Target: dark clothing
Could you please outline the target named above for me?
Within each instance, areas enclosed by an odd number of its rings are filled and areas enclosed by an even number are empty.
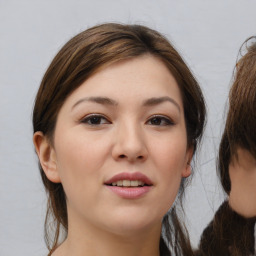
[[[256,217],[252,218],[246,218],[238,214],[231,209],[227,201],[225,201],[219,208],[210,224],[206,227],[201,237],[199,245],[199,250],[195,252],[195,256],[248,256],[255,255],[255,237],[254,230],[256,221]]]

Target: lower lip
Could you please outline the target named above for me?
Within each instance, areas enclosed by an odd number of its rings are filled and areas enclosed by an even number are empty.
[[[137,188],[127,187],[109,186],[107,186],[107,188],[119,196],[126,199],[137,199],[142,197],[151,190],[152,187],[151,186],[135,187]]]

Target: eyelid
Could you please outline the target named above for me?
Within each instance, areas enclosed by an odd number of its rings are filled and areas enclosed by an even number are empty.
[[[161,114],[155,114],[151,116],[150,116],[146,122],[147,123],[151,120],[155,118],[159,118],[163,120],[166,120],[164,121],[168,124],[160,125],[154,125],[156,126],[162,126],[175,125],[175,123],[172,118],[171,118],[168,116]],[[151,124],[153,125],[155,124]]]
[[[88,114],[79,120],[81,121],[79,122],[93,126],[97,126],[101,125],[105,124],[111,124],[111,121],[109,121],[109,118],[102,114],[96,113],[90,113],[92,114]],[[90,124],[87,122],[91,119],[89,118],[94,118],[92,117],[97,117],[105,120],[108,121],[103,123],[103,124],[102,123],[98,124]]]

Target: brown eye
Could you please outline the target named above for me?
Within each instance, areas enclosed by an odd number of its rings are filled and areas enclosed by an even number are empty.
[[[104,116],[98,115],[90,115],[86,117],[80,122],[94,126],[96,126],[104,124],[108,124],[110,123]]]
[[[155,116],[151,118],[147,121],[148,124],[156,126],[162,126],[173,125],[174,123],[169,118],[161,116]]]

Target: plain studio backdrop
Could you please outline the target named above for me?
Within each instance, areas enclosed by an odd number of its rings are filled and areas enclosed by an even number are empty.
[[[63,44],[74,35],[91,26],[104,22],[136,23],[148,26],[159,31],[172,41],[190,67],[201,84],[208,105],[208,121],[202,147],[193,171],[194,175],[192,182],[186,191],[185,205],[186,221],[193,245],[196,246],[203,229],[211,219],[224,197],[216,177],[216,156],[225,118],[225,107],[233,70],[239,48],[243,41],[250,36],[256,34],[256,1],[252,0],[228,1],[218,0],[213,1],[197,0],[192,1],[178,0],[96,0],[92,1],[84,0],[0,0],[0,136],[0,256],[24,255],[25,256],[46,255],[46,250],[44,242],[43,230],[46,202],[45,192],[40,179],[37,161],[32,142],[32,132],[31,115],[35,95],[43,75],[51,60]]]

